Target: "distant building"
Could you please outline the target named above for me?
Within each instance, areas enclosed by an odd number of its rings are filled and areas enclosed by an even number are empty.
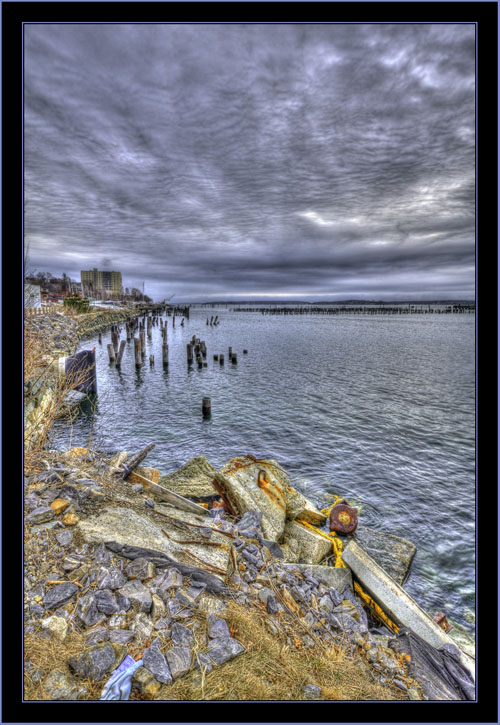
[[[86,271],[81,271],[81,280],[82,288],[85,293],[92,296],[95,292],[105,292],[111,295],[121,295],[122,291],[122,277],[120,272],[110,271],[101,271],[96,268],[92,270]]]

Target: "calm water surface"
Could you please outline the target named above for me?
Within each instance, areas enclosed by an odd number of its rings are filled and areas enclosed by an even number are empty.
[[[470,628],[470,612],[475,610],[475,344],[475,315],[347,316],[270,316],[236,311],[193,308],[183,327],[168,318],[169,372],[162,368],[160,328],[155,326],[142,370],[135,369],[133,341],[128,343],[120,370],[108,364],[106,344],[110,341],[110,332],[103,333],[102,345],[94,338],[83,341],[81,348],[97,347],[99,401],[94,419],[83,411],[69,430],[60,425],[55,430],[56,445],[87,445],[91,433],[105,451],[136,451],[150,442],[157,443],[146,462],[167,475],[195,456],[204,455],[217,468],[233,457],[249,454],[276,459],[290,475],[292,484],[322,508],[330,502],[332,493],[346,496],[361,507],[361,523],[412,540],[418,549],[405,587],[427,611],[446,611],[451,618]],[[186,367],[186,345],[194,334],[207,344],[207,368]],[[211,396],[213,414],[208,421],[201,416],[202,397]],[[228,362],[228,346],[239,355],[237,366]],[[220,326],[206,326],[206,318],[218,313]],[[225,353],[224,367],[212,360],[215,353]],[[149,367],[149,354],[155,354],[156,366]]]

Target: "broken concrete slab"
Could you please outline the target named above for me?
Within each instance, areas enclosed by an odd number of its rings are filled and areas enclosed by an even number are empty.
[[[283,541],[285,545],[282,549],[284,552],[286,561],[286,546],[290,547],[293,551],[297,551],[299,559],[304,563],[309,564],[318,564],[327,556],[332,553],[333,548],[332,542],[315,531],[295,521],[287,521],[283,533]]]
[[[205,508],[173,491],[142,476],[137,475],[137,481],[142,485],[144,490],[154,495],[161,500],[175,507],[176,508],[207,516],[208,512]]]
[[[285,492],[289,482],[287,474],[274,460],[258,460],[249,456],[234,458],[227,464],[220,469],[219,474],[214,477],[214,485],[217,490],[229,504],[235,514],[241,515],[251,510],[262,511],[261,527],[266,539],[277,541],[283,534],[285,523],[287,505]]]
[[[324,524],[327,518],[325,514],[321,513],[305,496],[289,485],[285,492],[287,504],[287,510],[286,515],[288,519],[300,519],[316,526],[320,526]]]
[[[354,533],[342,538],[346,547],[350,541],[355,541],[364,551],[368,553],[385,572],[400,585],[404,583],[409,573],[412,560],[416,552],[416,546],[411,542],[399,537],[364,526],[360,525]]]
[[[343,551],[343,561],[349,566],[368,594],[372,596],[398,626],[408,628],[430,645],[438,649],[444,645],[456,645],[447,633],[426,614],[424,610],[374,561],[355,541],[351,541]],[[465,653],[460,650],[460,660],[474,676],[475,668],[475,661]]]
[[[211,539],[217,546],[208,545],[201,535],[197,533],[199,529],[189,524],[195,524],[201,527],[206,526],[206,518],[168,507],[168,513],[162,517],[162,526],[158,525],[145,515],[141,515],[130,509],[122,507],[108,507],[97,515],[80,521],[78,525],[85,540],[90,543],[99,543],[103,541],[107,544],[113,543],[122,546],[165,554],[173,564],[180,563],[205,570],[223,578],[227,572],[230,556],[229,539],[215,532]],[[150,560],[149,556],[141,554]]]
[[[216,470],[207,460],[205,456],[200,456],[192,459],[175,472],[161,477],[157,482],[161,485],[187,498],[204,498],[217,496],[217,492],[212,483]]]

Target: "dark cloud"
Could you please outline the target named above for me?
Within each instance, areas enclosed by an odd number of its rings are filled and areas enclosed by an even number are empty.
[[[475,142],[474,25],[42,25],[25,25],[25,231],[33,266],[79,278],[79,271],[95,266],[120,270],[127,286],[145,284],[157,299],[176,291],[177,299],[262,294],[303,296],[474,296]]]

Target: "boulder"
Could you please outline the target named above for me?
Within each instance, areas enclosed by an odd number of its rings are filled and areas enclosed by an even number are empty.
[[[216,473],[216,469],[210,464],[204,456],[194,458],[189,461],[177,471],[171,474],[160,477],[159,481],[155,481],[182,496],[189,498],[203,498],[216,496],[217,492],[212,483]]]
[[[144,650],[143,657],[143,666],[150,671],[157,681],[163,684],[171,683],[173,680],[167,661],[161,652],[159,646],[152,646]]]
[[[119,665],[126,655],[128,650],[122,645],[105,642],[96,645],[88,649],[78,656],[70,657],[69,662],[70,669],[76,674],[94,681],[100,681],[106,673],[112,671]]]
[[[315,531],[295,521],[287,521],[284,529],[283,536],[285,547],[281,547],[286,557],[286,544],[292,549],[298,551],[298,556],[305,564],[319,564],[319,562],[332,552],[333,547],[331,541],[321,535]]]
[[[215,665],[220,665],[232,659],[244,651],[244,647],[236,640],[230,637],[212,639],[207,648],[207,652],[206,653]]]
[[[206,526],[206,518],[170,507],[155,506],[155,511],[162,514],[161,527],[145,515],[140,515],[131,509],[120,507],[107,507],[98,515],[82,520],[79,524],[79,528],[85,540],[92,543],[105,541],[113,551],[128,556],[123,550],[130,546],[136,553],[128,558],[143,556],[151,561],[151,556],[145,554],[155,552],[166,555],[164,565],[179,563],[206,570],[216,576],[224,579],[228,569],[230,557],[228,538],[214,532],[209,543],[217,543],[221,546],[209,546],[197,527]]]
[[[274,460],[255,460],[251,457],[233,458],[233,459],[220,469],[214,480],[214,485],[217,490],[228,503],[235,514],[240,515],[252,510],[262,512],[261,526],[265,538],[271,541],[278,541],[284,532],[287,505],[286,500],[286,490],[290,484],[287,474]]]

